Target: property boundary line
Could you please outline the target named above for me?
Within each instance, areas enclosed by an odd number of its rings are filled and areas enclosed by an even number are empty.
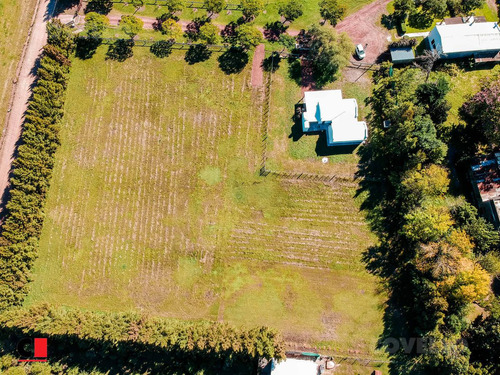
[[[187,8],[207,9],[204,2],[198,1],[184,1]],[[157,5],[161,6],[165,4],[167,0],[144,0],[142,5]],[[229,3],[224,6],[223,10],[232,10],[241,11],[242,9],[241,4],[231,4]],[[130,0],[112,0],[112,3],[120,3],[124,4],[125,3],[130,4]],[[82,2],[88,3],[88,0],[83,0]]]
[[[184,43],[176,42],[171,45],[173,49],[183,50],[188,49],[192,46],[201,44],[199,43],[192,43],[188,42]],[[155,43],[159,40],[134,40],[134,47],[151,47]],[[229,49],[232,47],[229,45],[206,45],[208,49],[214,52],[221,52]],[[106,45],[110,45],[119,40],[128,40],[125,38],[102,38],[101,44]]]
[[[353,183],[356,179],[354,175],[352,178],[333,175],[308,173],[309,172],[294,172],[278,171],[267,168],[267,162],[268,158],[267,153],[267,145],[269,137],[269,131],[271,99],[272,81],[272,77],[274,65],[274,56],[271,51],[271,68],[267,74],[264,92],[264,99],[262,115],[262,157],[259,171],[259,175],[263,177],[271,176],[282,179],[289,180],[301,180],[317,182],[330,183],[334,182]]]

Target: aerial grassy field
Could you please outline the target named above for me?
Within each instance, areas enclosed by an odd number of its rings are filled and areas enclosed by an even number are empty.
[[[318,24],[321,20],[321,16],[319,12],[319,0],[302,0],[303,8],[303,15],[294,21],[288,26],[292,29],[306,29],[313,24]],[[129,4],[121,3],[114,3],[114,12],[129,14],[133,14],[156,17],[165,12],[163,8],[159,5],[147,5],[138,9]],[[262,26],[276,21],[280,21],[280,16],[278,13],[278,2],[273,0],[264,1],[265,7],[265,11],[260,15],[254,21],[257,26]],[[213,22],[225,24],[235,21],[242,16],[241,12],[236,10],[230,11],[225,10],[218,15]],[[342,2],[347,8],[347,15],[354,13],[366,5],[372,2],[372,0],[347,0]],[[179,17],[183,20],[192,20],[194,17],[206,14],[206,11],[202,9],[186,8]],[[228,1],[229,4],[239,4],[238,0],[233,1]]]
[[[5,119],[12,91],[12,85],[14,80],[17,67],[22,51],[23,45],[26,39],[28,31],[34,11],[36,0],[25,0],[21,1],[15,0],[2,0],[0,3],[0,97],[0,134],[2,133],[5,125]]]
[[[27,304],[41,301],[100,310],[140,310],[154,315],[222,320],[245,326],[267,324],[283,331],[290,348],[314,348],[359,356],[381,356],[375,350],[377,339],[382,330],[382,296],[377,293],[376,279],[366,273],[360,259],[361,252],[373,243],[355,198],[356,183],[324,183],[284,180],[257,175],[261,157],[262,91],[250,87],[251,61],[241,74],[227,76],[219,69],[216,55],[206,62],[188,66],[182,52],[175,52],[165,60],[155,58],[146,49],[136,48],[134,57],[122,63],[104,60],[105,47],[101,47],[93,59],[74,61],[67,96],[66,112],[61,133],[62,138],[46,209],[46,217],[32,288]],[[276,103],[277,112],[286,107],[293,115],[293,102]]]

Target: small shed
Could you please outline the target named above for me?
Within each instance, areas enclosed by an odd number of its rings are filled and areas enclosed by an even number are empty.
[[[319,365],[313,361],[309,360],[296,359],[292,358],[288,358],[281,362],[276,364],[270,375],[317,375],[319,370]]]
[[[390,48],[391,59],[394,64],[401,64],[410,63],[414,61],[415,59],[415,55],[412,47],[393,47],[395,48]]]

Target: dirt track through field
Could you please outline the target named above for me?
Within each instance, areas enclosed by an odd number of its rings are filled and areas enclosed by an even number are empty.
[[[6,123],[5,129],[0,148],[0,186],[3,200],[8,184],[8,180],[11,167],[16,146],[20,136],[25,112],[27,108],[27,103],[31,95],[31,87],[35,80],[34,70],[42,49],[46,41],[46,24],[55,6],[56,0],[40,0],[38,3],[34,21],[28,34],[28,41],[26,46],[23,51],[20,68],[16,84],[13,90],[13,96],[12,105]]]
[[[387,44],[390,33],[380,25],[380,17],[386,12],[387,6],[390,0],[378,0],[364,7],[357,12],[347,17],[336,26],[337,32],[347,32],[353,43],[358,44],[366,45],[366,56],[364,61],[368,63],[376,62],[377,58],[387,49]]]
[[[253,88],[261,87],[263,84],[263,69],[262,64],[265,57],[265,44],[261,44],[256,47],[252,63],[251,83]]]

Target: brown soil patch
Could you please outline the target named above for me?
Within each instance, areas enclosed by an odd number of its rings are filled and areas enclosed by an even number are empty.
[[[262,64],[265,57],[265,44],[261,44],[256,47],[253,58],[252,64],[251,81],[252,87],[261,87],[263,84],[263,71]]]
[[[390,37],[390,33],[378,24],[383,13],[386,12],[386,8],[390,0],[378,0],[368,5],[357,12],[347,17],[337,25],[336,30],[339,32],[346,32],[352,40],[354,44],[362,44],[366,50],[366,56],[363,62],[371,63],[377,61],[378,57],[386,51],[388,39]]]

